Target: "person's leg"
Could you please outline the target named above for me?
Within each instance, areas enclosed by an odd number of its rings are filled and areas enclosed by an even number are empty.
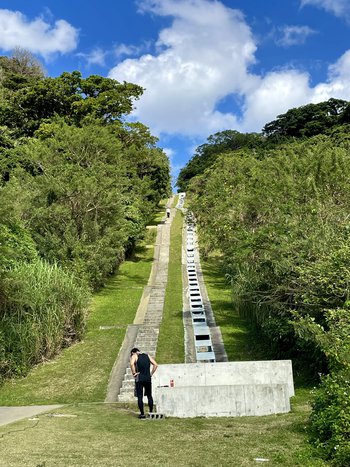
[[[142,383],[138,382],[136,382],[136,390],[138,402],[138,406],[140,411],[140,415],[144,415],[144,411],[143,396],[143,387]]]
[[[148,383],[144,383],[145,390],[145,394],[148,400],[149,411],[150,413],[153,412],[153,402],[152,391],[152,387],[151,382],[146,382]]]

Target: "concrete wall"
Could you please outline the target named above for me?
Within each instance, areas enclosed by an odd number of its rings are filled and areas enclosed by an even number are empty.
[[[203,416],[209,417],[222,416],[258,416],[289,412],[290,405],[287,385],[279,384],[273,385],[239,385],[225,386],[173,387],[162,387],[157,390],[157,412],[162,413],[168,416],[183,418]]]
[[[228,385],[253,384],[287,384],[289,397],[294,396],[294,389],[292,369],[292,364],[290,360],[274,360],[272,361],[223,362],[160,365],[153,377],[153,388],[160,386],[165,386],[170,384],[170,379],[174,379],[174,387],[191,386]]]
[[[180,417],[263,415],[288,412],[290,408],[289,398],[294,395],[292,365],[290,360],[199,363],[160,365],[153,377],[153,392],[158,411],[168,415]]]

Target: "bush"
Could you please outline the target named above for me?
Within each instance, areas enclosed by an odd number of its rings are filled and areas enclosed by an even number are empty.
[[[79,284],[74,277],[56,266],[38,260],[37,262],[21,264],[6,273],[0,285],[0,378],[26,374],[32,366],[55,355],[61,348],[82,337],[85,326],[85,318],[89,295],[87,287]]]
[[[335,465],[341,466],[350,465],[350,372],[340,374],[323,376],[321,386],[316,390],[315,397],[313,404],[313,412],[310,418],[311,438],[313,442],[323,454],[325,458],[333,460]]]

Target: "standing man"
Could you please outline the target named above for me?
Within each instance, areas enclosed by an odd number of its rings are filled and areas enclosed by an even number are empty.
[[[170,218],[170,214],[171,212],[170,208],[166,208],[166,214],[167,218]]]
[[[151,379],[158,366],[155,360],[147,354],[142,352],[138,348],[134,348],[131,350],[130,365],[133,377],[135,378],[136,392],[138,400],[138,405],[140,412],[139,418],[142,419],[146,418],[144,414],[143,394],[144,392],[148,400],[149,412],[153,412],[153,403]],[[150,368],[152,364],[152,371]]]

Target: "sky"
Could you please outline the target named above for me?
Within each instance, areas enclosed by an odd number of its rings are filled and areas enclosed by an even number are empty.
[[[350,100],[350,0],[101,0],[97,1],[85,0],[0,0],[0,54],[9,56],[14,48],[19,46],[30,51],[41,60],[49,77],[58,76],[65,71],[80,70],[84,77],[95,74],[141,85],[145,93],[135,104],[135,108],[130,118],[148,126],[152,134],[159,138],[158,144],[169,155],[174,181],[179,171],[193,155],[196,148],[214,133],[229,129],[245,132],[260,132],[264,125],[291,108],[335,98]]]

